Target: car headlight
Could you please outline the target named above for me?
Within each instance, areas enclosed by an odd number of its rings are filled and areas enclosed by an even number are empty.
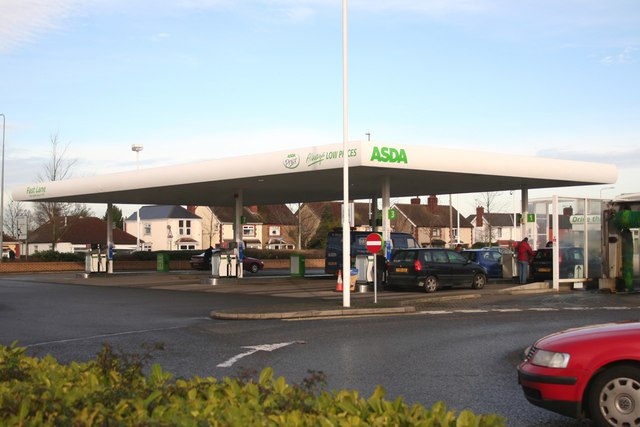
[[[568,365],[570,359],[570,355],[566,353],[554,352],[542,350],[538,349],[531,360],[531,363],[540,366],[552,368],[566,368]]]

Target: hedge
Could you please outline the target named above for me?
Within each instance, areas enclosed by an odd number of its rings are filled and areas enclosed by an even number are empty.
[[[484,427],[506,426],[505,421],[497,415],[476,415],[466,410],[457,414],[447,409],[441,401],[428,410],[419,405],[408,406],[401,398],[392,401],[384,400],[384,390],[379,386],[368,399],[361,398],[356,391],[325,392],[317,389],[317,378],[295,385],[290,385],[281,377],[275,378],[271,368],[265,368],[256,380],[226,377],[221,380],[214,378],[175,379],[155,363],[144,376],[142,367],[146,357],[119,356],[115,354],[109,345],[105,345],[94,361],[61,365],[50,355],[40,358],[25,356],[25,350],[14,343],[10,347],[0,346],[0,424],[19,426],[265,426],[397,426]]]

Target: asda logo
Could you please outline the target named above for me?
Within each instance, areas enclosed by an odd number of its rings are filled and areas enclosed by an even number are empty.
[[[370,161],[375,161],[387,163],[402,163],[407,164],[408,162],[406,153],[404,149],[398,149],[390,147],[379,147],[375,146],[374,145]]]
[[[300,158],[297,154],[293,153],[294,154],[290,154],[284,159],[283,163],[285,167],[289,169],[293,169],[297,168],[300,163]]]

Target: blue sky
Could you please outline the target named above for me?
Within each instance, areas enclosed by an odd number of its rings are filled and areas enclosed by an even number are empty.
[[[139,166],[146,167],[342,142],[342,57],[341,0],[0,0],[0,112],[6,115],[5,189],[35,181],[50,153],[50,135],[57,134],[69,157],[78,159],[73,178],[136,168],[132,144],[144,144]],[[350,0],[349,5],[349,135],[352,140],[365,139],[368,131],[372,140],[415,145],[461,148],[613,163],[618,166],[620,177],[614,189],[604,191],[605,196],[640,191],[640,3],[636,0],[548,0],[526,1],[500,0]],[[598,197],[604,186],[533,192],[532,196],[559,194]],[[460,211],[473,211],[472,201]]]

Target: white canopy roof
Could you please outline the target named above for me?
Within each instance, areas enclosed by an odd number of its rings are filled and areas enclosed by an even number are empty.
[[[338,200],[343,197],[342,144],[336,144],[268,153],[210,160],[194,163],[27,185],[14,189],[12,196],[15,201],[56,201],[86,203],[162,204],[234,206],[236,193],[242,191],[244,205],[305,202]],[[348,144],[350,199],[367,199],[380,196],[383,180],[388,176],[392,197],[400,197],[433,194],[448,194],[616,183],[618,171],[614,165],[452,149],[410,146],[387,143],[363,141]]]

